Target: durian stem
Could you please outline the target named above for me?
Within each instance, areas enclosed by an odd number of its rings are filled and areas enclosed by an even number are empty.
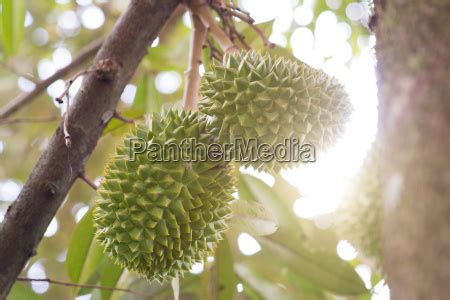
[[[201,62],[202,52],[203,46],[207,36],[207,30],[197,14],[193,4],[198,1],[192,1],[189,5],[191,21],[193,27],[191,37],[188,69],[185,71],[186,79],[185,88],[183,96],[183,107],[188,110],[196,110],[199,95],[200,81],[200,76],[199,69]]]
[[[217,23],[210,11],[208,6],[204,0],[204,5],[197,5],[195,8],[196,13],[200,18],[203,23],[212,35],[216,40],[225,53],[235,52],[239,50],[237,46],[233,43],[229,37],[225,32]]]
[[[204,0],[190,0],[187,4],[190,14],[192,30],[190,45],[189,61],[188,68],[185,73],[186,75],[186,79],[185,88],[183,96],[183,107],[188,110],[196,110],[199,95],[200,83],[200,77],[199,68],[202,62],[202,51],[209,31],[219,44],[225,53],[237,51],[238,49],[228,36],[225,31],[220,28],[210,12],[208,3]]]

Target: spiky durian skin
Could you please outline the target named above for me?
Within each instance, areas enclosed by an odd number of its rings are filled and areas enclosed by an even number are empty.
[[[381,225],[382,213],[381,190],[381,183],[379,175],[379,148],[375,145],[369,152],[360,170],[357,172],[348,185],[344,194],[340,206],[336,212],[335,222],[338,234],[343,239],[347,240],[356,247],[364,259],[374,267],[381,270]]]
[[[273,146],[294,138],[303,143],[310,143],[317,149],[323,149],[335,143],[344,130],[344,125],[352,111],[352,107],[348,97],[342,85],[322,71],[313,68],[304,63],[283,58],[273,58],[268,54],[262,55],[256,51],[231,53],[226,56],[224,65],[212,64],[212,72],[207,72],[203,78],[201,88],[202,97],[199,106],[199,110],[212,117],[211,125],[221,142],[228,143],[232,142],[239,138],[246,140],[256,138],[259,145],[265,143]],[[264,163],[257,159],[256,161],[243,162],[246,167],[250,165],[259,170],[278,172],[282,168],[289,168],[294,164],[287,162],[278,162],[274,160]]]
[[[169,160],[162,162],[150,161],[145,154],[138,155],[135,162],[130,161],[130,139],[138,139],[155,147],[170,143],[180,144],[184,138],[196,138],[198,143],[209,144],[215,139],[206,130],[207,123],[206,116],[202,116],[197,113],[171,111],[162,117],[154,116],[150,130],[144,126],[137,126],[116,150],[116,154],[108,163],[104,178],[98,192],[99,196],[95,203],[94,220],[97,231],[96,236],[108,254],[119,264],[150,280],[163,281],[190,269],[193,264],[200,261],[212,252],[226,227],[225,221],[229,218],[231,211],[229,204],[234,187],[231,166],[222,162]]]

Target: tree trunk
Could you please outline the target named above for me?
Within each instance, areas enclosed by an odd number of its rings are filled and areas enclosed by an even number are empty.
[[[377,0],[375,4],[375,15],[371,23],[375,28],[380,107],[379,126],[383,152],[382,170],[384,206],[384,264],[392,299],[448,299],[450,295],[450,101],[450,0],[391,0]]]
[[[71,148],[66,148],[63,124],[57,129],[45,151],[40,158],[15,202],[9,207],[0,228],[0,299],[5,299],[13,283],[30,257],[34,255],[38,244],[74,181],[83,173],[85,163],[92,152],[105,127],[113,115],[119,98],[125,86],[134,73],[140,61],[164,24],[180,1],[176,0],[133,0],[126,11],[118,21],[100,49],[94,61],[97,70],[86,75],[69,111],[68,130],[71,136]]]

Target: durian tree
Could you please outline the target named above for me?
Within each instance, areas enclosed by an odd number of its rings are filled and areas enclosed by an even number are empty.
[[[430,1],[426,3],[418,1],[411,1],[405,6],[396,1],[375,1],[375,14],[373,26],[377,40],[376,49],[378,59],[380,112],[379,119],[381,138],[381,181],[385,219],[383,223],[383,239],[384,263],[391,290],[391,296],[395,299],[437,299],[446,298],[450,292],[448,266],[450,262],[450,220],[449,216],[450,202],[449,167],[450,160],[446,150],[449,146],[448,131],[450,120],[448,94],[450,89],[448,82],[450,60],[449,52],[442,49],[450,43],[449,17],[449,1]],[[422,45],[416,53],[414,45]]]
[[[410,131],[429,119],[419,113],[405,116],[395,106],[399,91],[412,87],[430,96],[434,104],[446,97],[439,88],[446,73],[445,37],[435,47],[426,37],[431,26],[446,37],[444,27],[406,17],[415,15],[415,3],[406,9],[402,4],[376,3],[375,15],[369,20],[370,4],[366,1],[273,1],[193,0],[69,1],[0,0],[0,8],[0,127],[0,299],[294,299],[371,299],[387,281],[395,299],[446,299],[447,238],[445,195],[445,156],[438,165],[427,166],[416,143],[407,165],[418,163],[421,169],[436,173],[442,192],[431,209],[421,209],[412,199],[424,195],[414,171],[409,172],[404,184],[409,185],[405,209],[396,208],[394,215],[385,215],[386,198],[401,182],[381,150],[387,149],[400,169],[402,161],[391,141],[408,146],[415,136]],[[370,26],[376,28],[382,103],[381,122],[388,136],[380,133],[360,168],[350,180],[339,208],[334,213],[322,216],[326,223],[297,216],[292,207],[303,197],[301,189],[286,180],[286,170],[306,168],[311,162],[262,160],[252,142],[272,148],[289,139],[311,146],[318,161],[339,142],[355,109],[345,87],[305,52],[313,31],[318,40],[311,56],[332,64],[336,57],[319,51],[319,35],[323,34],[323,19],[334,25],[355,59],[367,47]],[[214,152],[217,156],[198,156],[184,149],[186,140],[203,149],[222,149],[238,140],[251,145],[242,154],[237,147]],[[445,24],[446,4],[437,2],[416,5]],[[335,251],[345,240],[355,247],[359,255],[345,260]],[[440,248],[440,264],[434,264],[434,250],[423,250],[427,241]],[[443,130],[436,129],[430,136],[418,130],[421,142],[436,135],[444,142]],[[419,45],[408,31],[410,24],[420,24]],[[437,84],[410,84],[406,72],[415,80],[433,78]],[[266,20],[258,20],[258,5],[271,7]],[[245,252],[240,242],[245,238],[259,249],[251,253]],[[402,52],[389,51],[400,36]],[[362,266],[370,270],[370,280],[358,270]],[[435,231],[440,238],[430,240],[425,234]],[[282,6],[289,11],[277,17],[275,12]],[[428,264],[441,272],[421,269]],[[286,153],[295,154],[295,146],[289,146]],[[405,55],[412,47],[419,55]],[[431,63],[427,50],[435,50]],[[402,255],[415,262],[405,264]],[[445,108],[438,119],[445,121]],[[400,15],[400,26],[392,20]],[[418,223],[413,222],[417,209]],[[402,120],[401,132],[396,124]],[[347,67],[355,62],[347,59]],[[403,138],[402,131],[411,133]]]

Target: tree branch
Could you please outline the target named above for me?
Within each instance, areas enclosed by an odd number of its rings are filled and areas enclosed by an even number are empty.
[[[205,2],[203,3],[199,3],[194,6],[194,4],[191,8],[200,18],[204,25],[209,31],[214,38],[215,38],[222,49],[225,53],[230,52],[238,51],[237,47],[231,40],[224,30],[219,26],[214,18],[211,13],[208,5],[205,0],[197,2]]]
[[[79,178],[95,191],[98,189],[98,188],[97,184],[88,177],[85,172],[81,172],[83,173],[80,173]]]
[[[62,123],[58,127],[49,144],[37,163],[15,202],[9,207],[0,229],[0,299],[5,299],[13,283],[30,257],[36,253],[37,246],[50,222],[56,213],[76,178],[84,168],[85,163],[92,152],[106,125],[113,115],[121,92],[134,73],[141,59],[147,52],[147,47],[153,42],[161,28],[179,2],[179,0],[133,0],[124,14],[118,21],[100,49],[95,59],[95,66],[104,61],[109,61],[118,67],[108,69],[107,66],[85,76],[81,87],[70,107],[70,120],[69,128],[72,139],[71,149],[67,149],[64,141]],[[19,105],[5,110],[7,115],[18,109]]]
[[[47,116],[49,117],[29,118],[16,118],[4,119],[0,119],[0,125],[13,124],[33,123],[45,123],[54,122],[61,119],[61,117],[59,116]]]
[[[1,61],[0,64],[2,66],[7,70],[19,77],[23,77],[24,78],[35,84],[39,82],[38,81],[33,75],[28,73],[24,73],[18,70],[17,70],[15,66],[8,63],[9,62]]]
[[[53,75],[46,79],[37,83],[33,91],[26,93],[21,94],[12,100],[0,109],[0,119],[4,119],[7,118],[24,106],[30,103],[35,99],[49,86],[54,82],[59,79],[63,77],[73,70],[81,65],[89,58],[97,52],[103,42],[102,37],[92,42],[85,47],[80,52],[73,60],[69,65],[57,71]]]
[[[189,61],[188,68],[186,72],[186,81],[183,99],[183,108],[196,110],[199,95],[200,79],[199,67],[201,63],[202,51],[207,35],[207,30],[197,14],[196,13],[194,6],[196,2],[200,2],[203,0],[193,0],[189,5],[191,21],[193,26],[192,31],[190,45]]]
[[[50,284],[54,284],[72,287],[75,287],[91,289],[97,289],[109,291],[115,291],[127,293],[146,298],[155,296],[152,294],[146,294],[137,292],[130,289],[112,287],[96,285],[86,284],[79,284],[50,279],[51,278],[44,278],[40,279],[34,278],[19,277],[18,276],[17,281],[28,282],[46,282]]]

